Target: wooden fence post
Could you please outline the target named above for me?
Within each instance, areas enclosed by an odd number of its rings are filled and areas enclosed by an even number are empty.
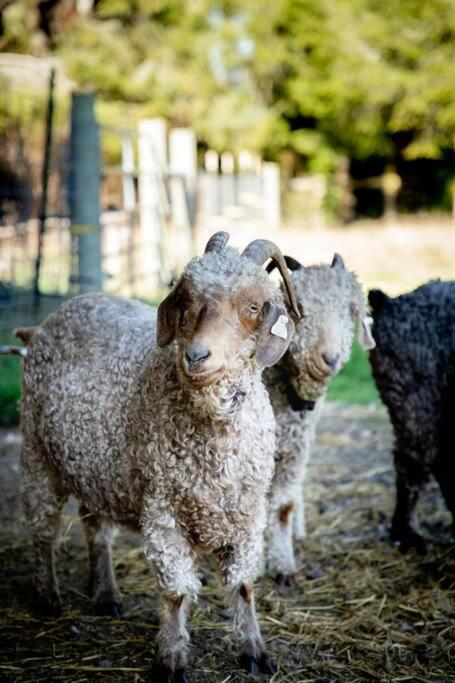
[[[220,156],[221,172],[222,195],[223,213],[226,217],[231,218],[235,217],[236,201],[236,182],[234,172],[235,168],[234,161],[234,157],[232,153],[228,151],[224,151]]]
[[[270,162],[265,162],[262,167],[263,191],[264,221],[271,226],[278,227],[281,222],[281,198],[280,175],[280,169],[278,164]]]
[[[121,146],[122,181],[123,199],[123,206],[124,210],[131,212],[135,211],[136,203],[134,181],[134,149],[132,132],[128,131],[122,131]]]
[[[170,131],[169,140],[169,162],[171,206],[174,228],[174,235],[172,252],[173,256],[173,268],[180,271],[187,261],[193,251],[193,236],[192,227],[195,222],[197,175],[197,145],[195,132],[188,128],[175,128]]]
[[[159,118],[141,120],[138,125],[139,198],[139,220],[138,241],[136,245],[136,268],[141,280],[139,288],[142,294],[149,296],[157,292],[162,284],[162,267],[163,263],[162,252],[164,213],[164,195],[163,176],[167,171],[166,120]]]
[[[219,168],[219,158],[218,153],[214,150],[207,150],[204,157],[204,165],[206,173],[205,178],[204,207],[206,214],[210,216],[220,215],[221,211],[221,203],[220,190],[218,178]]]

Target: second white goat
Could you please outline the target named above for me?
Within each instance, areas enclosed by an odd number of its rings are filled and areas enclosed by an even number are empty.
[[[268,389],[277,424],[275,464],[276,468],[270,492],[267,549],[267,571],[279,584],[292,585],[297,568],[293,540],[301,540],[305,537],[304,480],[316,427],[321,415],[329,382],[349,359],[356,321],[359,326],[359,342],[364,349],[372,349],[374,344],[365,314],[364,296],[356,276],[345,268],[341,255],[335,254],[331,265],[303,266],[293,258],[284,257],[291,273],[302,316],[296,323],[296,329],[287,352],[276,366],[265,371],[264,380]]]

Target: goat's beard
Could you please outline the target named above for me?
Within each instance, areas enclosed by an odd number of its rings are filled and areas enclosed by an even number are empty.
[[[326,392],[331,378],[327,377],[326,379],[317,380],[310,376],[306,371],[302,370],[297,376],[291,378],[291,382],[295,390],[301,399],[306,400],[315,401],[322,397]]]
[[[209,385],[199,388],[194,388],[185,381],[184,375],[178,370],[179,379],[187,392],[192,409],[200,416],[219,422],[227,422],[233,419],[239,410],[246,396],[252,392],[253,378],[260,375],[260,370],[254,358],[255,345],[253,341],[247,340],[242,345],[234,361],[229,363],[229,367],[225,368],[221,377]]]
[[[294,361],[293,356],[288,352],[285,357],[284,364],[289,381],[300,399],[308,401],[316,401],[324,395],[327,389],[330,379],[329,377],[325,379],[317,380],[310,375],[306,369],[304,361],[300,359],[298,363]]]

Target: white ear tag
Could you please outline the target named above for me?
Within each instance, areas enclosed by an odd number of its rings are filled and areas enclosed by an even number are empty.
[[[289,318],[285,315],[280,315],[277,320],[275,324],[271,327],[271,334],[272,334],[286,340],[288,335],[286,325],[289,321]]]
[[[365,326],[369,329],[370,329],[374,321],[373,319],[370,315],[366,315],[363,319],[363,322]]]

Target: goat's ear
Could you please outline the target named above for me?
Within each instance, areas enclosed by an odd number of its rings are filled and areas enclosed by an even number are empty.
[[[332,268],[337,268],[344,269],[345,267],[344,261],[340,254],[336,253],[335,252],[331,265]]]
[[[362,297],[361,301],[354,301],[352,305],[353,314],[358,323],[358,339],[360,344],[363,349],[368,350],[374,349],[376,345],[371,330],[372,319],[366,313]]]
[[[389,298],[382,290],[376,289],[371,289],[368,294],[368,299],[371,309],[373,313],[378,312],[383,309],[387,302],[388,302]]]
[[[366,314],[363,295],[360,289],[356,287],[354,291],[352,306],[352,312],[358,323],[358,339],[360,344],[363,349],[368,350],[375,348],[376,344],[372,334],[371,328],[372,318]]]
[[[294,324],[289,314],[284,306],[275,302],[268,301],[264,305],[262,316],[262,322],[258,338],[256,349],[256,357],[259,364],[264,366],[269,367],[277,363],[287,350],[295,328]]]
[[[359,326],[358,335],[359,342],[363,349],[367,350],[371,350],[375,348],[376,344],[372,334],[371,327],[371,318],[364,314],[363,316],[359,316],[359,320],[358,322]]]
[[[176,336],[180,312],[179,307],[179,293],[181,282],[180,280],[174,287],[167,297],[161,302],[158,308],[157,325],[157,342],[159,347],[164,347],[170,344]]]

